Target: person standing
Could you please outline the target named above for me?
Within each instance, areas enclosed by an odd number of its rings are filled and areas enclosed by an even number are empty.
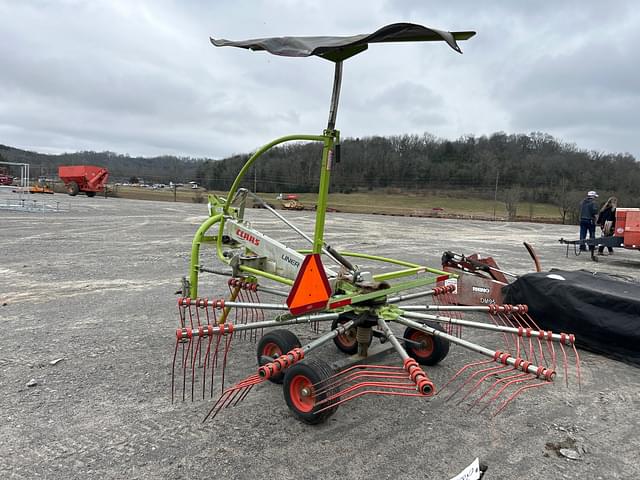
[[[595,191],[588,191],[586,197],[581,202],[579,207],[580,213],[580,251],[586,251],[586,246],[583,242],[586,238],[588,232],[590,240],[595,240],[595,233],[596,219],[599,209],[595,202],[595,200],[598,196]],[[591,253],[591,259],[594,261],[599,261],[595,255],[595,245],[590,245],[589,249]]]
[[[612,236],[615,230],[615,213],[617,206],[617,197],[612,196],[604,203],[599,212],[596,224],[601,227],[602,237],[607,237]],[[600,245],[598,248],[598,255],[603,255],[604,251],[604,245]],[[606,246],[610,255],[613,254],[613,248],[610,246]]]

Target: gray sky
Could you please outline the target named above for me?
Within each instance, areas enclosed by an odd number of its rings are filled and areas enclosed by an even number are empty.
[[[640,53],[640,10],[633,1],[545,1],[277,0],[254,1],[184,0],[0,0],[0,143],[47,153],[84,150],[105,150],[146,156],[164,154],[217,158],[250,151],[276,137],[293,133],[320,133],[326,124],[334,64],[318,58],[289,58],[231,48],[214,48],[208,36],[233,40],[286,35],[350,35],[372,32],[385,24],[406,21],[446,30],[476,30],[477,36],[462,44],[462,56],[440,43],[371,45],[368,51],[346,61],[337,126],[346,137],[427,132],[450,140],[466,134],[547,132],[582,149],[632,154],[640,160]]]

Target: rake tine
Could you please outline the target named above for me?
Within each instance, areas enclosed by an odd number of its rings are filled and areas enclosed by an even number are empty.
[[[179,339],[177,339],[174,351],[171,380],[171,399],[172,403],[174,402],[175,380],[175,365],[177,357],[178,346],[180,343]]]
[[[493,360],[485,360],[471,363],[464,366],[451,378],[447,382],[444,386],[439,389],[438,393],[442,393],[443,390],[460,376],[463,372],[472,367],[480,365],[489,364],[493,363]]]
[[[548,341],[548,348],[550,349],[552,357],[552,369],[556,371],[557,365],[557,356],[554,345],[553,341],[549,340]]]
[[[214,351],[211,358],[211,372],[210,397],[213,397],[214,385],[214,376],[215,370],[218,365],[218,356],[219,348],[221,340],[221,335],[216,336],[216,341]]]
[[[205,399],[207,366],[209,364],[211,345],[213,340],[213,336],[209,336],[207,344],[207,350],[206,348],[205,358],[203,366],[202,393],[202,399]],[[212,382],[213,384],[213,379]]]
[[[504,320],[503,319],[499,313],[495,314],[493,314],[490,310],[489,315],[489,316],[493,324],[500,326],[504,326],[505,324]],[[509,337],[506,333],[502,333],[505,345],[506,350],[510,350],[511,349],[509,341]],[[500,321],[497,320],[500,319]]]
[[[514,379],[527,377],[530,374],[519,372],[521,373],[515,372],[515,374],[500,378],[490,385],[488,389],[473,402],[469,407],[467,411],[469,411],[482,401],[483,398],[487,395],[500,383],[508,382]],[[481,411],[483,411],[486,405]]]
[[[180,326],[183,329],[186,325],[185,311],[186,307],[183,306],[181,302],[182,299],[178,299],[178,307]]]
[[[227,360],[228,353],[230,349],[231,345],[231,342],[233,338],[233,332],[231,332],[225,339],[224,351],[223,360],[222,371],[221,382],[222,380],[221,388],[224,392],[225,379],[225,375]]]
[[[426,395],[416,392],[411,393],[409,392],[385,391],[377,390],[363,390],[365,391],[358,392],[346,398],[343,398],[338,401],[319,409],[316,413],[320,413],[328,409],[332,408],[368,394],[374,394],[392,396],[415,397],[423,397]],[[413,384],[412,390],[415,386]]]
[[[246,397],[250,392],[254,385],[251,385],[247,388],[246,388],[242,394],[236,401],[233,405],[234,407],[244,400]]]
[[[192,306],[189,298],[188,306],[189,318],[190,327],[193,329],[194,326],[193,321],[193,315]]]
[[[374,371],[370,372],[354,372],[342,378],[336,378],[336,381],[332,383],[326,384],[321,388],[317,390],[317,394],[320,394],[328,390],[333,389],[362,378],[402,378],[407,379],[407,373],[403,369],[399,369],[398,373],[388,374]]]
[[[197,357],[201,357],[200,346],[202,337],[198,336],[195,347],[193,352],[191,364],[191,400],[193,403],[194,399],[195,377],[196,368],[195,363]],[[200,359],[197,360],[200,362]]]
[[[246,390],[250,390],[254,385],[261,383],[266,380],[257,374],[253,374],[223,392],[203,420],[203,424],[211,415],[212,419],[216,417],[219,412],[224,408],[230,407],[235,398],[236,400],[236,405],[240,401],[245,398],[248,393]]]
[[[183,349],[183,385],[182,398],[183,402],[185,400],[186,384],[186,378],[187,366],[188,364],[186,360],[190,358],[190,354],[192,343],[192,337],[189,337],[189,340],[187,344],[186,353],[185,353]]]
[[[494,373],[504,368],[499,365],[498,366],[494,366],[479,370],[471,374],[462,384],[458,389],[453,392],[450,396],[445,399],[445,401],[449,401],[459,392],[470,382],[478,375],[482,373],[490,372]]]
[[[581,388],[581,377],[580,358],[574,342],[572,342],[572,345],[573,349],[576,359],[576,363],[577,377],[579,389]]]
[[[523,391],[533,388],[541,387],[549,384],[549,382],[543,382],[531,385],[528,385],[521,387],[506,400],[493,414],[492,417],[494,417],[500,413],[503,409]]]
[[[363,382],[357,383],[348,387],[341,391],[329,396],[318,403],[321,404],[330,401],[343,395],[351,393],[357,390],[362,388],[375,387],[393,389],[408,390],[415,391],[416,386],[413,382],[393,383],[381,381],[379,382]]]
[[[232,389],[223,393],[218,399],[214,405],[210,410],[205,417],[202,422],[204,423],[209,417],[213,413],[212,419],[216,417],[219,412],[224,406],[228,399],[232,394],[236,390]]]
[[[457,403],[457,405],[461,404],[465,400],[480,387],[485,380],[490,377],[499,375],[507,373],[514,369],[511,367],[497,371],[492,371],[486,374],[479,379],[471,388]]]
[[[484,407],[480,409],[479,413],[483,412],[486,408],[498,398],[503,391],[513,384],[518,383],[532,381],[536,378],[527,374],[525,377],[513,377],[508,381],[506,381],[504,385],[498,389],[494,395],[487,401]]]

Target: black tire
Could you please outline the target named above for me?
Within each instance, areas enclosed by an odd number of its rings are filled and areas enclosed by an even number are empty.
[[[94,197],[96,196],[96,192],[92,191],[87,191],[85,192],[87,197]]]
[[[257,346],[257,362],[261,366],[269,362],[266,357],[276,358],[286,353],[295,348],[301,347],[301,343],[295,334],[288,330],[281,329],[271,331],[262,337]],[[278,384],[282,384],[284,379],[284,373],[272,376],[269,380],[274,383]]]
[[[283,388],[285,402],[295,417],[306,424],[314,425],[324,423],[339,407],[334,406],[320,412],[318,411],[339,401],[339,397],[333,398],[330,402],[317,404],[323,400],[328,398],[338,393],[336,388],[325,389],[319,388],[320,393],[316,394],[314,385],[331,377],[334,373],[330,366],[322,360],[314,359],[300,362],[288,368],[285,373]],[[303,394],[306,388],[307,395]]]
[[[447,355],[449,351],[450,345],[449,341],[439,336],[430,335],[407,326],[403,336],[407,339],[423,343],[423,347],[417,347],[409,343],[405,342],[405,348],[408,354],[420,364],[425,365],[435,365],[444,359]],[[425,322],[426,325],[437,330],[445,332],[439,324],[430,322]]]
[[[76,196],[79,192],[79,188],[78,184],[74,181],[70,181],[66,186],[67,193],[71,196]]]

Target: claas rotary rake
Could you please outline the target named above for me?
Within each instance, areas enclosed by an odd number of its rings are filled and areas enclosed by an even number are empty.
[[[205,418],[213,418],[228,407],[241,403],[255,386],[267,382],[282,384],[285,401],[296,418],[313,425],[325,421],[340,405],[366,395],[409,397],[430,397],[444,390],[453,400],[498,413],[522,392],[552,384],[558,369],[568,379],[568,350],[572,350],[579,366],[573,335],[540,330],[523,305],[455,306],[453,286],[446,283],[457,275],[415,263],[373,255],[336,250],[324,241],[325,218],[331,173],[340,159],[340,135],[335,126],[344,60],[367,49],[371,42],[442,41],[461,54],[457,41],[470,39],[475,32],[446,32],[409,23],[387,25],[372,34],[347,37],[289,37],[236,41],[210,39],[215,46],[232,46],[295,57],[319,56],[336,64],[328,124],[321,135],[292,135],[276,139],[256,151],[241,168],[226,197],[209,196],[209,217],[198,229],[193,241],[189,277],[183,280],[183,296],[177,301],[181,321],[177,330],[172,375],[172,398],[218,397]],[[240,187],[243,177],[263,153],[275,146],[290,141],[320,142],[323,146],[314,234],[309,236],[253,193]],[[243,217],[248,200],[267,209],[309,245],[309,250],[296,250],[257,230]],[[398,358],[394,365],[356,363],[335,372],[316,350],[331,342],[343,353],[366,359],[373,337],[387,343]],[[221,273],[219,269],[207,268],[200,249],[207,242],[215,247],[217,259],[230,271],[228,298],[211,299],[199,295],[199,276],[205,273]],[[486,358],[464,366],[439,391],[424,369],[445,360],[452,343]],[[232,343],[242,339],[256,342],[258,367],[249,376],[231,385],[225,375]],[[462,338],[463,328],[491,331],[505,344],[500,348],[488,348]],[[304,323],[312,326],[314,340],[304,344],[287,327]],[[356,258],[387,267],[383,273],[373,273],[352,263]],[[407,301],[430,298],[429,304],[405,305]],[[280,301],[263,302],[265,295]],[[479,322],[477,315],[485,315],[487,319]],[[475,319],[462,318],[471,312]]]

